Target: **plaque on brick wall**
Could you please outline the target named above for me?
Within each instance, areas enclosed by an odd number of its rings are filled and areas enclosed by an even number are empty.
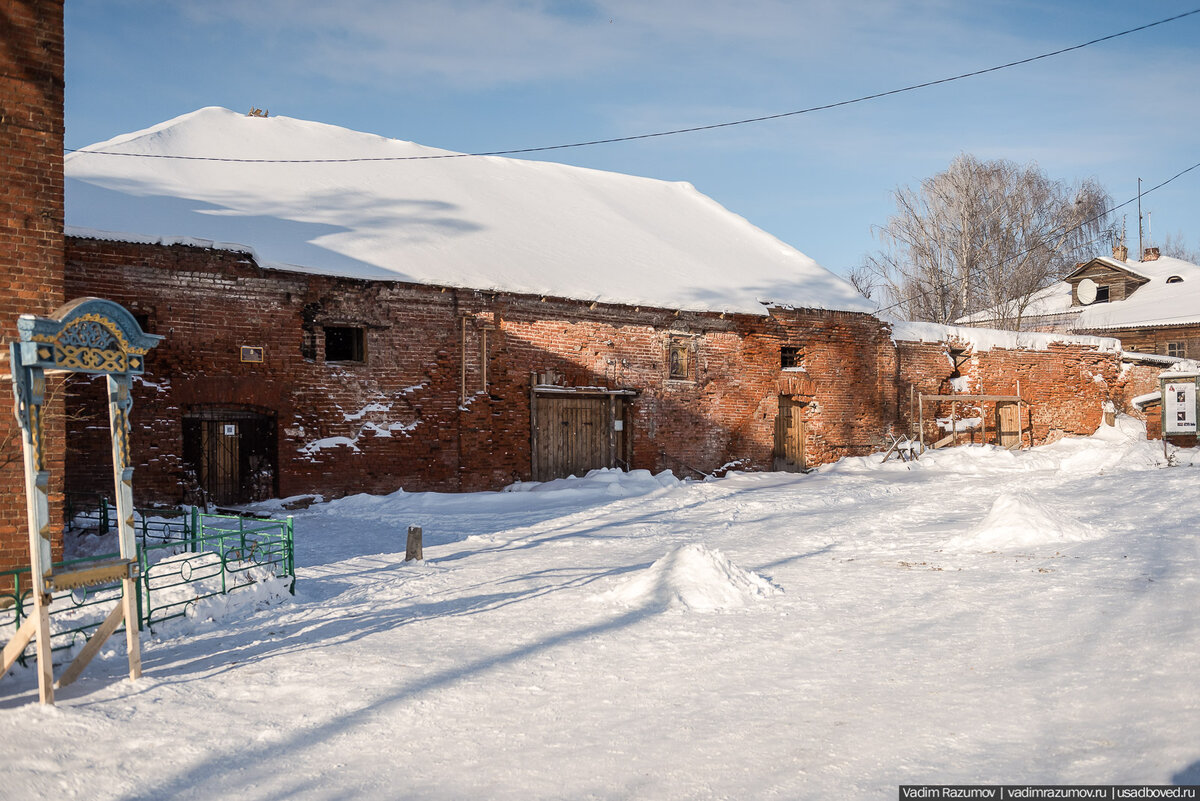
[[[248,346],[242,345],[241,349],[241,362],[260,363],[264,362],[264,347],[260,346]]]

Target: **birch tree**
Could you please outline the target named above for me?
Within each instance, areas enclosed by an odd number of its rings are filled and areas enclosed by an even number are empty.
[[[876,254],[869,255],[851,277],[858,288],[878,297],[881,307],[891,307],[897,317],[950,324],[966,316],[986,311],[991,325],[1017,329],[1033,295],[1069,273],[1078,262],[1094,256],[1099,241],[1107,244],[1111,236],[1110,198],[1100,185],[1091,179],[1072,185],[1052,180],[1034,164],[1022,165],[1006,160],[982,161],[966,153],[955,158],[948,169],[927,179],[916,188],[898,188],[894,193],[896,212],[884,226],[873,229],[882,247]]]

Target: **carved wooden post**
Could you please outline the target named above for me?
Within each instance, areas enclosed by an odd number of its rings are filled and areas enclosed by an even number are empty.
[[[24,367],[21,344],[13,343],[10,348],[10,360],[15,400],[15,411],[22,432],[31,564],[30,580],[34,604],[33,627],[39,674],[39,696],[42,703],[53,704],[54,698],[49,618],[50,599],[45,578],[52,568],[48,497],[49,473],[46,469],[42,419],[41,415],[45,392],[45,372],[38,366]]]
[[[117,515],[117,527],[120,555],[122,559],[137,560],[132,491],[133,468],[129,464],[129,411],[132,405],[131,379],[128,374],[108,374],[107,379]],[[130,678],[135,679],[141,676],[140,647],[136,595],[139,591],[136,577],[127,574],[122,580],[122,600],[126,633]]]

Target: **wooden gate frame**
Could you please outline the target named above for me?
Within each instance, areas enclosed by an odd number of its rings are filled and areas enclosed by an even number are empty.
[[[19,341],[10,344],[10,359],[16,418],[22,431],[34,614],[28,617],[4,649],[0,669],[1,677],[35,637],[40,702],[54,704],[54,686],[50,639],[49,612],[53,591],[122,580],[122,597],[59,680],[60,688],[75,680],[108,637],[124,622],[131,680],[142,675],[137,612],[137,558],[134,531],[129,435],[132,376],[144,373],[144,355],[164,338],[143,332],[131,312],[111,301],[86,296],[67,303],[48,316],[21,315],[17,322]],[[55,573],[52,564],[48,493],[50,475],[46,462],[42,409],[45,399],[47,369],[54,373],[75,372],[106,375],[107,379],[120,559],[79,570]]]
[[[1016,395],[966,394],[955,394],[945,395],[937,394],[927,395],[923,393],[918,394],[919,411],[918,424],[918,435],[922,454],[926,448],[924,437],[924,402],[950,402],[952,406],[952,434],[930,447],[938,448],[943,441],[950,440],[956,442],[958,432],[953,426],[958,402],[980,403],[982,434],[982,442],[986,444],[986,414],[981,405],[986,402],[1003,403],[1016,403],[1019,409],[1023,404],[1027,409],[1031,409],[1031,402],[1020,395],[1020,385],[1018,381]],[[1010,450],[1017,448],[1024,448],[1024,425],[1019,428],[1019,443],[1015,446],[1010,446]],[[1033,447],[1032,418],[1030,422],[1029,447]]]

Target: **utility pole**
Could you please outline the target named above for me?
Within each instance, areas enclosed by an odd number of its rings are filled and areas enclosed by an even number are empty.
[[[1138,201],[1139,233],[1139,245],[1137,257],[1137,261],[1141,259],[1144,252],[1143,241],[1142,211],[1141,208],[1141,190],[1142,180],[1139,176],[1138,180],[1138,191],[1137,195]]]

